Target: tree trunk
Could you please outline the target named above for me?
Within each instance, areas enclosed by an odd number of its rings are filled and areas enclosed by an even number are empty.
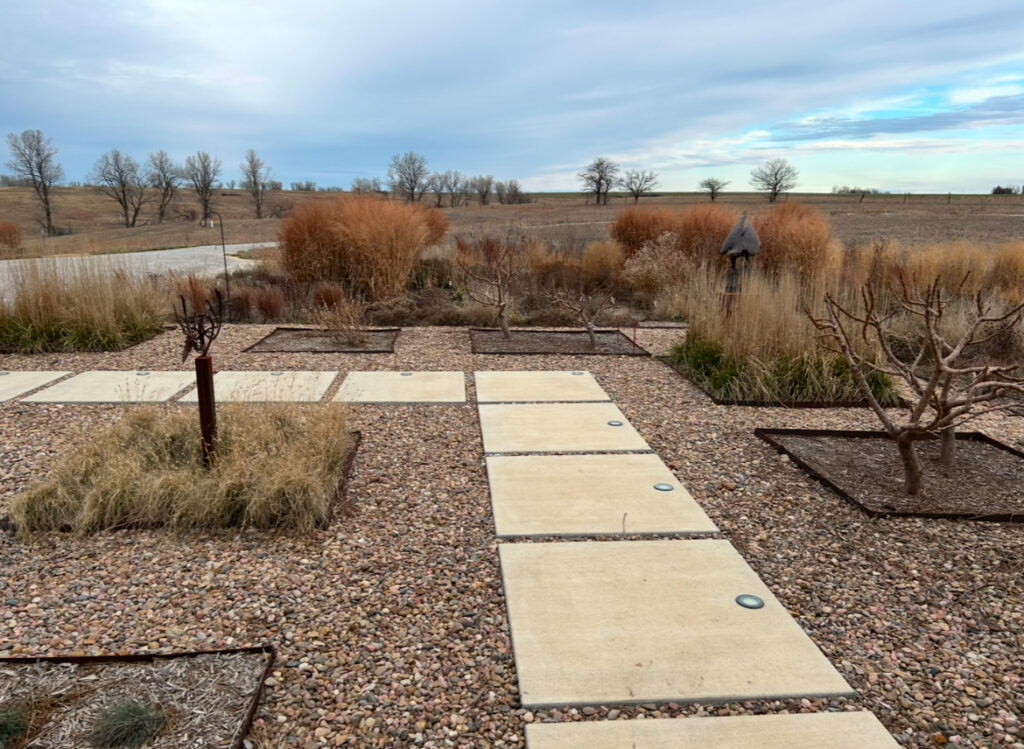
[[[507,309],[506,305],[502,305],[499,309],[498,318],[500,328],[504,339],[506,340],[510,340],[511,336],[507,314]]]
[[[589,339],[589,346],[591,350],[596,350],[596,344],[595,325],[591,322],[586,322],[586,329]]]
[[[941,443],[940,462],[943,467],[947,469],[952,468],[955,462],[956,450],[956,432],[954,427],[949,427],[941,431],[940,435]]]
[[[907,495],[918,496],[923,488],[923,470],[915,448],[913,439],[905,434],[896,438],[898,448],[904,469],[904,490]]]

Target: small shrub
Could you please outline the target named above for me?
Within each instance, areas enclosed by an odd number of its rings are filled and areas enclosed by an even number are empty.
[[[674,217],[671,211],[664,209],[657,209],[630,207],[621,211],[610,229],[610,236],[622,246],[627,258],[632,257],[644,245],[654,241],[664,233],[674,231]]]
[[[451,257],[443,255],[433,255],[418,258],[412,274],[412,288],[417,289],[442,288],[450,287],[455,273],[455,263]]]
[[[314,286],[312,293],[314,307],[320,308],[333,309],[339,305],[345,300],[347,295],[344,287],[337,284],[320,283]]]
[[[166,724],[166,716],[160,711],[152,707],[138,703],[120,703],[106,710],[100,715],[89,737],[90,745],[103,749],[134,749],[143,745],[157,736]]]
[[[612,289],[616,287],[623,269],[624,259],[624,254],[620,245],[613,241],[590,242],[584,249],[581,262],[581,268],[585,284],[590,288],[601,287]]]
[[[804,274],[810,274],[836,264],[837,256],[830,251],[831,231],[827,219],[818,209],[795,202],[788,202],[775,207],[766,215],[752,222],[761,242],[761,252],[755,261],[761,266],[775,273],[785,268],[795,270]]]
[[[340,298],[330,300],[332,304],[316,305],[309,313],[313,323],[323,328],[337,340],[341,341],[351,346],[359,345],[365,342],[367,337],[361,327],[366,308],[366,304],[360,299],[343,293]]]
[[[0,222],[0,244],[5,246],[12,250],[16,250],[21,246],[22,238],[22,233],[20,227],[16,224],[9,222]]]
[[[264,320],[269,321],[280,319],[286,304],[286,297],[282,289],[277,286],[262,286],[255,289],[254,300],[254,305]]]

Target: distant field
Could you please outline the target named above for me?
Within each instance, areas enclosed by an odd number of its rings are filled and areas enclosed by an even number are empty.
[[[987,246],[1024,239],[1024,197],[980,195],[869,195],[864,198],[826,194],[793,194],[783,198],[813,205],[827,215],[836,237],[847,245],[885,241],[912,244],[964,241]],[[0,188],[0,220],[19,224],[25,237],[21,253],[26,256],[122,252],[219,243],[220,230],[200,227],[195,218],[198,207],[191,193],[182,191],[170,211],[171,218],[162,225],[155,224],[153,205],[145,205],[137,228],[120,227],[117,204],[93,188],[59,188],[53,195],[55,224],[69,235],[43,239],[39,237],[38,203],[29,188]],[[622,195],[611,195],[608,206],[597,206],[578,193],[534,193],[534,202],[524,205],[478,205],[443,209],[451,224],[451,234],[522,233],[569,248],[607,237],[608,225],[633,199]],[[281,219],[255,220],[247,194],[238,190],[221,190],[216,198],[216,208],[224,217],[225,240],[229,243],[274,241]],[[335,198],[339,193],[279,191],[268,194],[267,205],[283,214],[302,202]],[[754,216],[771,208],[759,193],[724,193],[717,201]],[[704,193],[662,193],[640,200],[642,206],[671,207],[707,201]]]

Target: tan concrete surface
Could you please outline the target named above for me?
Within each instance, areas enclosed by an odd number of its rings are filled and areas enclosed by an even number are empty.
[[[657,455],[651,454],[516,456],[490,456],[486,460],[496,530],[499,537],[548,535],[586,535],[664,533],[713,533],[717,528]],[[672,487],[672,491],[658,491],[656,483]]]
[[[727,540],[651,540],[520,544],[501,544],[499,550],[522,705],[529,707],[657,702],[707,702],[854,694],[850,687]],[[765,601],[763,609],[742,609],[734,600],[740,594],[754,594]]]
[[[72,373],[69,371],[0,371],[0,402],[7,401],[43,386]]]
[[[620,410],[612,403],[543,404],[480,404],[479,411],[485,452],[586,452],[640,450],[649,450],[648,445],[628,422]],[[620,421],[622,426],[609,426],[608,421]]]
[[[195,373],[188,371],[152,371],[145,374],[134,371],[87,371],[70,378],[23,399],[23,402],[105,403],[160,402],[168,400],[195,382]]]
[[[465,375],[460,371],[417,371],[406,374],[396,371],[354,371],[348,373],[334,400],[353,403],[374,404],[461,404],[466,402]]]
[[[214,390],[216,402],[319,402],[327,392],[337,376],[338,371],[280,371],[279,375],[271,371],[222,371],[214,374]],[[184,403],[196,403],[199,398],[194,388],[179,400]]]
[[[554,401],[609,401],[609,397],[589,372],[580,371],[576,374],[571,371],[480,371],[475,373],[475,378],[478,402],[531,402]]]
[[[871,712],[864,711],[857,712],[715,717],[691,717],[674,719],[595,721],[526,725],[527,749],[896,749],[899,745]]]

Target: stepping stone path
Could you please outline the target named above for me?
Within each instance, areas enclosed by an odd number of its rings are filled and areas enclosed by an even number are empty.
[[[499,554],[522,705],[531,708],[673,702],[705,702],[853,695],[852,689],[727,540],[701,538],[500,544]],[[482,434],[497,533],[501,538],[667,533],[706,535],[718,530],[613,403],[603,401],[586,376],[563,372],[537,373],[477,372],[476,377]],[[528,725],[527,742],[530,749],[714,747],[890,747],[898,746],[872,714],[864,712],[821,714]]]
[[[23,402],[51,403],[116,403],[165,402],[195,383],[195,374],[187,371],[98,371],[94,370],[81,373],[22,399]]]
[[[69,371],[0,371],[0,402],[5,402],[60,379],[73,373]]]
[[[218,402],[319,402],[327,392],[337,376],[338,371],[227,371],[217,372],[214,377],[214,387],[215,397]],[[179,400],[183,403],[198,403],[198,392],[194,389]]]
[[[401,405],[432,404],[464,404],[466,400],[465,375],[460,371],[409,372],[387,371],[350,371],[335,397],[335,401],[360,404]]]

